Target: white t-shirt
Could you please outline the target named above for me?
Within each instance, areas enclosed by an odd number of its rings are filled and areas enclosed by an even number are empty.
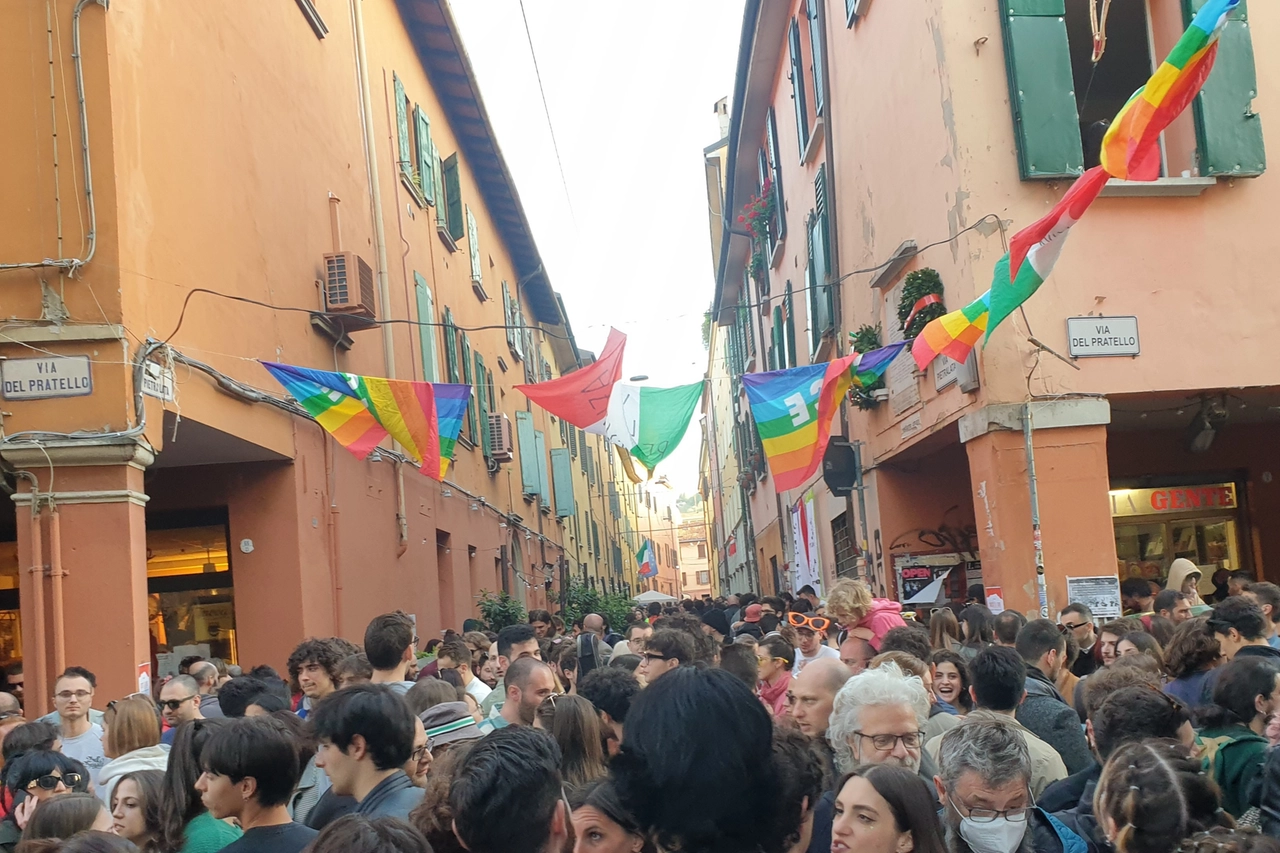
[[[104,732],[101,726],[95,723],[84,733],[73,738],[61,737],[63,754],[84,764],[89,771],[93,784],[97,786],[100,769],[108,763],[103,748],[102,740]]]
[[[482,703],[492,691],[492,690],[477,677],[473,677],[472,681],[465,688],[466,692],[474,698],[478,703]]]
[[[813,657],[804,657],[800,649],[795,648],[795,662],[793,666],[792,675],[798,675],[807,664],[815,660],[823,658],[830,658],[839,659],[839,652],[835,649],[826,645],[821,645]]]

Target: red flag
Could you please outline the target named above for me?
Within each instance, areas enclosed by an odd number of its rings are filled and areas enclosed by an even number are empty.
[[[515,385],[516,389],[546,410],[579,428],[586,430],[602,424],[606,417],[613,387],[620,378],[626,335],[612,328],[596,363],[559,378],[534,384]]]

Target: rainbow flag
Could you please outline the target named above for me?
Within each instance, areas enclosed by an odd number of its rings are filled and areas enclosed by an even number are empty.
[[[1157,179],[1160,169],[1159,136],[1190,104],[1210,74],[1216,58],[1219,37],[1230,13],[1238,6],[1240,0],[1206,0],[1181,38],[1148,82],[1134,94],[1117,115],[1105,135],[1101,151],[1101,165],[1111,176],[1126,180],[1148,181]]]
[[[989,315],[991,291],[989,290],[969,305],[933,320],[927,324],[912,344],[911,352],[921,372],[940,354],[959,362],[964,362],[973,348],[986,330]]]
[[[346,449],[362,460],[387,436],[394,438],[421,468],[422,472],[433,479],[442,480],[447,473],[471,393],[471,385],[429,383],[362,376],[354,374],[317,370],[276,363],[262,362],[263,366],[312,417]]]
[[[899,342],[879,349],[860,354],[855,353],[825,364],[817,364],[783,370],[743,375],[742,379],[777,492],[800,487],[817,470],[829,441],[832,422],[844,396],[855,383],[864,387],[873,383],[905,347],[905,342]]]

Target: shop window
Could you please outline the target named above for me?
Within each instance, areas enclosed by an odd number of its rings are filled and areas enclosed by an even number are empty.
[[[18,590],[21,572],[16,541],[0,542],[0,666],[5,666],[14,661],[20,661],[22,657],[21,627]]]
[[[182,658],[194,655],[220,658],[231,664],[238,663],[234,607],[234,587],[230,562],[227,524],[221,523],[165,528],[149,520],[147,535],[147,565],[150,629],[157,651],[157,675],[174,675]]]
[[[1156,488],[1116,489],[1110,492],[1119,574],[1122,578],[1139,577],[1164,583],[1172,561],[1184,557],[1202,568],[1201,589],[1203,594],[1212,593],[1214,571],[1248,568],[1242,561],[1240,514],[1235,483],[1180,485]]]

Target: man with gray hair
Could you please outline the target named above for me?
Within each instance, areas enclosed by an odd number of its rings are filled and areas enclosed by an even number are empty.
[[[189,669],[189,674],[196,682],[200,699],[200,710],[203,717],[207,718],[224,717],[217,699],[217,684],[219,676],[216,665],[208,661],[203,660],[192,664]]]
[[[939,800],[944,806],[944,825],[949,853],[1074,853],[1087,849],[1085,841],[1059,821],[1034,805],[1030,789],[1031,762],[1024,739],[1012,721],[1003,719],[967,720],[942,736],[938,757],[939,769],[933,780]]]

